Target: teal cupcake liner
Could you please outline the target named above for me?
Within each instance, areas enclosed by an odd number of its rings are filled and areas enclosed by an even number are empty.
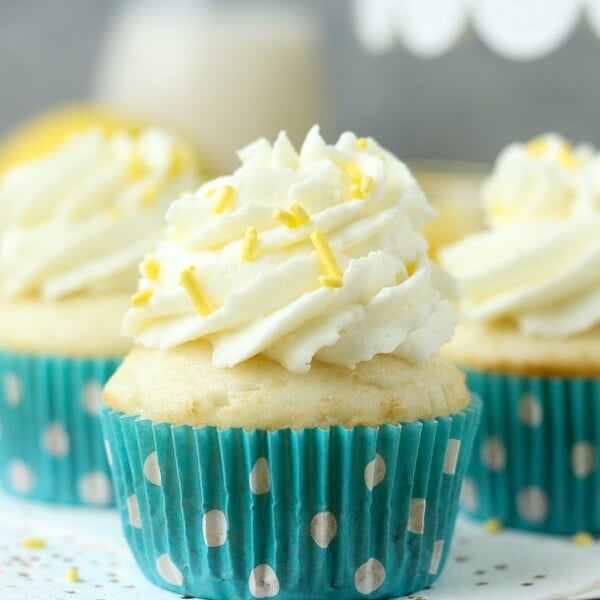
[[[568,535],[583,531],[600,536],[600,379],[575,379],[529,377],[506,374],[467,371],[467,384],[472,391],[480,395],[483,401],[482,423],[477,435],[470,464],[465,477],[461,504],[466,514],[479,520],[498,519],[504,526],[541,532]]]
[[[114,497],[99,418],[102,387],[121,362],[117,359],[72,358],[32,355],[0,350],[0,483],[9,493],[39,501],[75,505],[114,506]]]
[[[269,431],[178,426],[155,422],[106,409],[102,411],[103,430],[111,453],[115,493],[127,540],[142,572],[158,586],[209,600],[267,598],[283,600],[361,598],[389,598],[421,589],[434,583],[446,560],[456,517],[461,480],[468,462],[482,403],[474,398],[465,410],[449,417],[390,426]]]

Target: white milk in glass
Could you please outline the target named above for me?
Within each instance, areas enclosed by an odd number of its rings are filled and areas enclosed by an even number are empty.
[[[273,137],[284,128],[296,143],[300,142],[311,125],[322,120],[322,93],[320,64],[319,29],[310,12],[284,3],[228,2],[170,0],[130,2],[118,12],[107,34],[96,75],[96,95],[100,101],[176,127],[194,139],[210,165],[220,172],[238,164],[234,151],[260,136]]]

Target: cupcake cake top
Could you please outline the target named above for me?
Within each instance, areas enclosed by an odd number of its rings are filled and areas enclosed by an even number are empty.
[[[500,154],[493,172],[484,185],[482,194],[490,230],[469,237],[443,250],[441,263],[460,280],[463,297],[461,311],[466,320],[485,322],[511,321],[525,334],[551,337],[572,335],[588,331],[600,324],[600,190],[598,183],[599,159],[588,145],[573,149],[569,143],[554,135],[548,135],[525,144],[513,144]]]
[[[154,246],[161,237],[163,215],[171,199],[183,190],[196,187],[200,181],[195,154],[185,143],[160,130],[147,128],[136,137],[123,131],[109,135],[97,128],[73,136],[53,152],[40,159],[9,170],[0,181],[0,298],[13,301],[28,298],[55,300],[78,294],[128,292],[135,288],[136,266],[146,251]]]
[[[238,153],[242,164],[233,174],[205,183],[195,194],[186,195],[172,204],[167,213],[168,226],[165,239],[142,264],[140,285],[124,322],[124,330],[144,347],[166,349],[199,339],[212,345],[212,363],[217,367],[231,367],[257,355],[267,356],[294,373],[308,372],[313,360],[351,368],[382,353],[394,354],[415,363],[424,363],[451,335],[455,320],[450,301],[455,293],[453,280],[428,259],[426,242],[419,229],[435,215],[406,166],[372,140],[344,133],[335,145],[326,145],[315,126],[309,133],[298,153],[283,132],[273,144],[262,138]]]

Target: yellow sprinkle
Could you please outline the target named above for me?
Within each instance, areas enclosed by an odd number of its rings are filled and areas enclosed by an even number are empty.
[[[583,547],[588,546],[594,544],[594,540],[593,536],[586,532],[579,532],[573,536],[572,536],[571,540],[574,545]]]
[[[258,245],[258,235],[257,231],[255,227],[249,227],[246,231],[243,240],[241,254],[241,258],[243,262],[250,262],[255,256]]]
[[[356,147],[357,149],[361,150],[365,150],[368,146],[368,139],[363,137],[358,139],[357,138]]]
[[[147,304],[152,297],[154,293],[151,288],[147,288],[137,292],[137,293],[133,295],[131,299],[131,303],[133,307],[138,308],[143,306]]]
[[[352,198],[359,199],[363,197],[360,184],[353,184],[350,191],[351,195]]]
[[[558,164],[563,167],[569,169],[575,169],[579,167],[580,163],[578,159],[574,153],[570,144],[566,143],[561,148],[558,154],[557,159]]]
[[[80,581],[80,578],[78,570],[74,567],[70,567],[67,571],[65,575],[65,580],[71,583],[75,583]]]
[[[158,192],[158,183],[150,183],[146,188],[140,197],[140,204],[142,207],[149,208],[155,204],[157,198]]]
[[[360,190],[363,195],[371,194],[374,190],[375,186],[375,182],[374,178],[368,175],[363,175],[361,179],[360,186]]]
[[[144,261],[143,266],[146,276],[152,281],[157,281],[159,277],[160,273],[160,264],[156,258],[149,257]]]
[[[46,547],[46,540],[39,538],[28,538],[23,541],[23,547],[30,549],[42,549]]]
[[[149,170],[148,166],[144,162],[137,153],[133,153],[130,158],[128,166],[128,176],[130,180],[136,180],[141,178],[148,174]]]
[[[192,191],[188,190],[187,190],[180,192],[180,193],[178,197],[180,199],[187,196],[192,194]]]
[[[122,213],[117,207],[113,206],[111,206],[104,211],[104,215],[108,218],[113,220],[119,218],[122,214]]]
[[[190,266],[182,271],[180,275],[180,283],[188,293],[198,313],[203,317],[208,316],[212,311],[206,295],[199,282],[196,276],[196,270],[194,266]]]
[[[499,532],[502,528],[502,524],[500,520],[496,518],[493,518],[486,521],[483,525],[484,530],[489,534],[494,534]]]
[[[413,275],[416,269],[417,265],[416,260],[412,262],[408,263],[405,265],[407,273],[407,277],[408,275],[409,277]]]
[[[292,213],[278,209],[273,212],[273,218],[280,223],[289,228],[294,228],[298,227],[300,223],[297,219]]]
[[[235,195],[235,190],[232,186],[228,184],[223,184],[218,190],[218,196],[216,201],[213,207],[213,213],[218,215],[230,209],[234,199]],[[215,192],[212,192],[207,195],[211,195]]]
[[[344,172],[355,182],[360,182],[362,174],[358,168],[354,165],[349,163],[343,166]]]
[[[535,138],[526,144],[525,148],[528,154],[532,156],[537,157],[543,156],[547,152],[548,146],[547,141],[543,138]]]
[[[335,277],[342,278],[342,272],[340,268],[325,236],[321,230],[317,228],[312,233],[310,236],[312,242],[316,250],[317,256],[322,267],[326,275]]]
[[[170,156],[168,171],[168,177],[176,177],[180,174],[183,169],[190,161],[190,153],[182,148],[174,148]]]
[[[301,206],[297,204],[292,204],[289,209],[289,212],[294,216],[297,221],[299,225],[306,225],[311,222],[310,216],[306,210]]]
[[[343,283],[342,277],[329,275],[324,275],[319,277],[319,281],[321,285],[325,287],[336,288],[342,287]]]

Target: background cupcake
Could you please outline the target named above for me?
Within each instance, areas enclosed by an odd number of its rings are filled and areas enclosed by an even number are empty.
[[[123,131],[108,135],[97,129],[73,136],[53,152],[36,161],[9,169],[0,182],[0,398],[0,479],[9,491],[40,500],[74,503],[109,504],[113,499],[97,416],[102,386],[130,346],[119,332],[119,322],[135,289],[136,265],[160,235],[163,214],[169,202],[182,191],[198,184],[196,157],[188,146],[164,132],[147,128],[136,137]]]
[[[459,487],[478,417],[478,402],[470,401],[461,372],[435,354],[453,330],[454,282],[429,260],[420,228],[434,214],[406,167],[372,140],[343,133],[336,145],[327,146],[314,127],[298,153],[282,133],[273,145],[262,138],[239,153],[242,164],[234,174],[211,181],[169,207],[166,239],[154,250],[157,278],[142,270],[137,303],[126,315],[124,328],[139,343],[106,386],[103,420],[126,537],[142,570],[153,582],[178,592],[213,598],[388,597],[419,589],[436,579],[446,558],[455,519]]]
[[[598,161],[590,147],[573,147],[556,135],[548,135],[524,145],[512,144],[500,155],[494,171],[482,190],[490,231],[472,236],[442,252],[442,263],[461,280],[463,295],[461,310],[464,319],[446,353],[467,369],[469,386],[484,398],[484,418],[466,483],[465,508],[478,518],[497,518],[509,526],[566,534],[584,531],[600,534],[599,478],[597,473],[600,445],[598,418],[600,407],[600,200],[593,176]]]

